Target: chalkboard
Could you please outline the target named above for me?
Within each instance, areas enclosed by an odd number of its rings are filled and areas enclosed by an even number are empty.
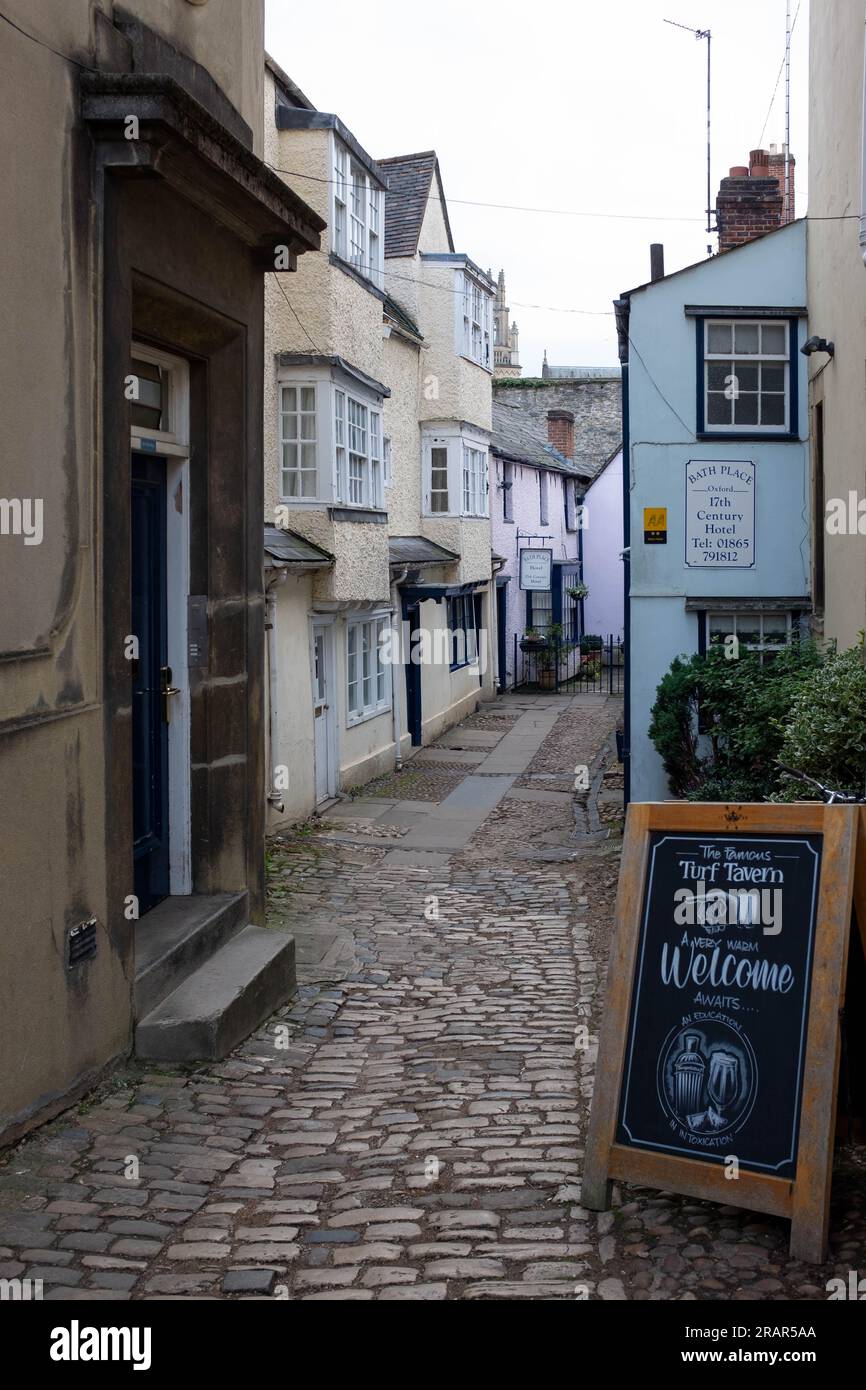
[[[839,1012],[843,1003],[855,865],[858,808],[801,803],[789,806],[670,803],[640,803],[629,807],[616,913],[616,925],[584,1166],[582,1201],[591,1210],[608,1206],[612,1177],[789,1217],[792,1221],[791,1251],[803,1259],[821,1261],[826,1247],[839,1048]]]
[[[722,1164],[733,1156],[742,1167],[792,1177],[795,1169],[822,847],[821,836],[676,835],[655,831],[650,834],[649,858],[617,1135],[618,1142]]]

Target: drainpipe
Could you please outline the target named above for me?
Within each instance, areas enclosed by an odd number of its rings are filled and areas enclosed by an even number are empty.
[[[399,693],[393,680],[393,667],[392,669],[392,730],[395,747],[395,770],[399,771],[403,765],[401,750],[401,731],[399,705]],[[403,583],[408,574],[409,570],[406,566],[401,574],[392,578],[392,588],[393,592],[392,609],[397,615],[398,629],[400,637],[400,650],[402,656],[402,643],[403,639],[402,624],[402,606],[399,594],[399,585]],[[405,663],[401,662],[401,670]]]
[[[274,736],[277,723],[276,618],[276,588],[283,584],[287,577],[287,569],[280,569],[274,571],[266,582],[266,619],[265,624],[267,635],[269,690],[268,731],[269,743],[269,761],[267,802],[282,814],[284,808],[283,793],[273,787],[274,748]]]
[[[861,128],[862,145],[861,152],[861,187],[859,237],[860,250],[864,263],[866,263],[866,42],[864,42],[863,109]]]
[[[630,498],[630,411],[629,388],[629,336],[630,302],[627,294],[614,301],[615,318],[618,340],[618,354],[621,365],[622,439],[623,469],[622,494],[623,518],[623,593],[624,601],[623,624],[624,657],[623,684],[624,707],[623,716],[623,803],[626,808],[631,801],[631,709],[630,705],[631,689],[630,555],[631,537]]]

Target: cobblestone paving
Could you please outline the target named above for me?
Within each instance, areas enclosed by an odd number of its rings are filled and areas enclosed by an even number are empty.
[[[538,813],[552,804],[507,796],[461,851],[436,868],[387,864],[388,848],[374,843],[348,846],[309,830],[272,847],[273,884],[280,910],[300,933],[338,929],[351,944],[352,968],[338,981],[308,977],[291,1003],[221,1065],[184,1071],[131,1071],[14,1149],[0,1168],[0,1277],[42,1278],[48,1299],[201,1297],[333,1300],[809,1299],[825,1297],[826,1279],[864,1267],[864,1150],[846,1149],[836,1166],[832,1261],[820,1271],[789,1260],[785,1222],[640,1189],[615,1189],[613,1210],[595,1215],[580,1206],[580,1173],[618,856],[615,840],[592,845],[563,863],[516,863],[508,848],[538,836]],[[557,727],[566,768],[577,754],[590,760],[589,734],[574,734],[584,710],[572,705]],[[596,746],[608,738],[617,710],[610,702],[591,711]],[[586,1025],[588,1045],[575,1049],[575,1028]],[[551,735],[541,749],[546,767],[554,761]]]

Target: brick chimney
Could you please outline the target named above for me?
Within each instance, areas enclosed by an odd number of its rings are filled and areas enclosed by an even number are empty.
[[[572,459],[574,455],[574,416],[572,412],[561,409],[552,409],[547,413],[549,443],[566,458]]]
[[[722,179],[717,197],[716,212],[720,251],[726,250],[777,229],[793,218],[793,158],[789,163],[789,187],[786,199],[784,185],[784,156],[774,149],[770,151],[759,149],[750,152],[748,168],[741,166],[732,167],[728,177]]]

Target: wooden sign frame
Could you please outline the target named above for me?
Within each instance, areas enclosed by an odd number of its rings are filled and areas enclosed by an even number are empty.
[[[584,1165],[581,1205],[594,1211],[609,1208],[612,1179],[781,1216],[791,1220],[790,1254],[805,1261],[821,1264],[826,1255],[840,1051],[840,1015],[844,998],[858,833],[866,850],[866,817],[857,806],[798,803],[784,805],[668,802],[631,804],[628,809],[607,988]],[[823,836],[795,1175],[792,1179],[740,1169],[737,1179],[726,1178],[724,1165],[616,1143],[616,1137],[652,831],[725,835],[798,832]],[[859,888],[866,903],[866,860],[858,855]]]

